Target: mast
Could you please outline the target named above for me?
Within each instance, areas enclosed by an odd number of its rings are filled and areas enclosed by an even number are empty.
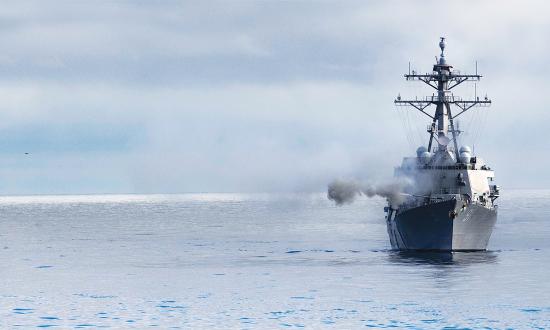
[[[446,45],[445,38],[441,36],[439,44],[441,52],[438,60],[436,57],[436,62],[431,73],[422,74],[418,74],[414,71],[408,73],[404,75],[407,80],[418,80],[428,85],[437,91],[432,95],[419,100],[418,98],[405,100],[398,96],[394,103],[399,106],[411,106],[432,119],[432,123],[428,128],[429,137],[428,149],[431,153],[433,140],[435,139],[438,145],[438,151],[447,151],[449,143],[453,140],[456,161],[459,162],[459,154],[457,138],[460,131],[454,128],[454,119],[463,113],[475,106],[490,106],[491,102],[486,96],[481,100],[477,96],[472,100],[463,99],[453,94],[451,90],[466,81],[479,81],[482,76],[477,73],[477,61],[476,63],[476,74],[462,74],[457,70],[452,70],[452,66],[447,63],[444,52]],[[433,115],[424,110],[431,105],[435,105],[435,112]],[[451,105],[456,106],[459,111],[456,115],[452,115]]]

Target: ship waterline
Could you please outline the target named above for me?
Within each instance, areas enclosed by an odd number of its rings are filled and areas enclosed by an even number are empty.
[[[485,250],[489,241],[497,216],[497,209],[489,209],[483,206],[474,204],[462,207],[457,200],[448,200],[406,210],[387,219],[387,228],[391,245],[393,249],[409,250],[472,251]]]

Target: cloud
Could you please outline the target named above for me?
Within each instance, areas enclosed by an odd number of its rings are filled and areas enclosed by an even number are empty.
[[[0,189],[0,193],[137,192],[322,190],[332,177],[368,174],[388,178],[402,156],[413,154],[427,123],[421,115],[398,112],[392,104],[395,95],[431,95],[428,89],[402,79],[409,60],[418,71],[430,71],[440,35],[448,36],[447,58],[457,69],[473,71],[476,58],[485,77],[477,89],[493,98],[494,106],[488,113],[488,127],[463,135],[464,143],[475,143],[476,151],[490,162],[503,186],[546,187],[550,179],[516,172],[526,157],[540,156],[548,134],[543,126],[549,116],[543,99],[530,96],[548,87],[546,59],[550,46],[545,42],[550,23],[542,13],[549,5],[541,1],[517,2],[479,1],[414,3],[389,1],[335,3],[331,2],[218,2],[206,4],[194,2],[113,2],[93,3],[62,1],[6,4],[0,14],[0,42],[4,47],[0,59],[0,158],[6,159],[2,177],[10,177]],[[482,110],[461,117],[462,129],[479,122]],[[416,127],[410,135],[403,133],[402,119]],[[473,87],[463,87],[457,94],[473,95]],[[540,137],[530,140],[526,132],[540,132]],[[32,150],[34,158],[21,158],[25,151]]]

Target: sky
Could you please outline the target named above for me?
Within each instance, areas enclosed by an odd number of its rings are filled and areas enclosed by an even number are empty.
[[[403,156],[412,156],[418,145],[427,143],[426,118],[412,109],[397,109],[392,102],[399,92],[403,97],[431,95],[431,88],[403,80],[409,64],[418,72],[429,72],[436,58],[440,35],[447,38],[446,60],[463,73],[475,72],[475,61],[484,77],[476,86],[478,96],[487,94],[493,101],[492,107],[473,110],[460,117],[461,144],[473,145],[476,153],[494,169],[498,183],[505,188],[548,188],[550,175],[546,169],[550,159],[549,109],[545,95],[550,89],[548,56],[550,49],[550,3],[543,1],[387,1],[18,1],[1,5],[0,15],[0,195],[37,194],[233,192],[325,191],[327,183],[337,177],[389,178]],[[474,96],[474,85],[463,84],[455,89],[455,95]]]

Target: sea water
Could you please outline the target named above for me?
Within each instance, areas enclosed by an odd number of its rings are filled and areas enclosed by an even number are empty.
[[[499,216],[487,252],[443,254],[431,253],[403,253],[390,250],[383,212],[384,200],[360,198],[354,204],[337,207],[322,194],[217,194],[0,197],[0,328],[97,328],[254,329],[299,328],[322,329],[390,328],[435,329],[481,328],[492,329],[540,329],[550,327],[550,190],[505,191],[499,201]]]

